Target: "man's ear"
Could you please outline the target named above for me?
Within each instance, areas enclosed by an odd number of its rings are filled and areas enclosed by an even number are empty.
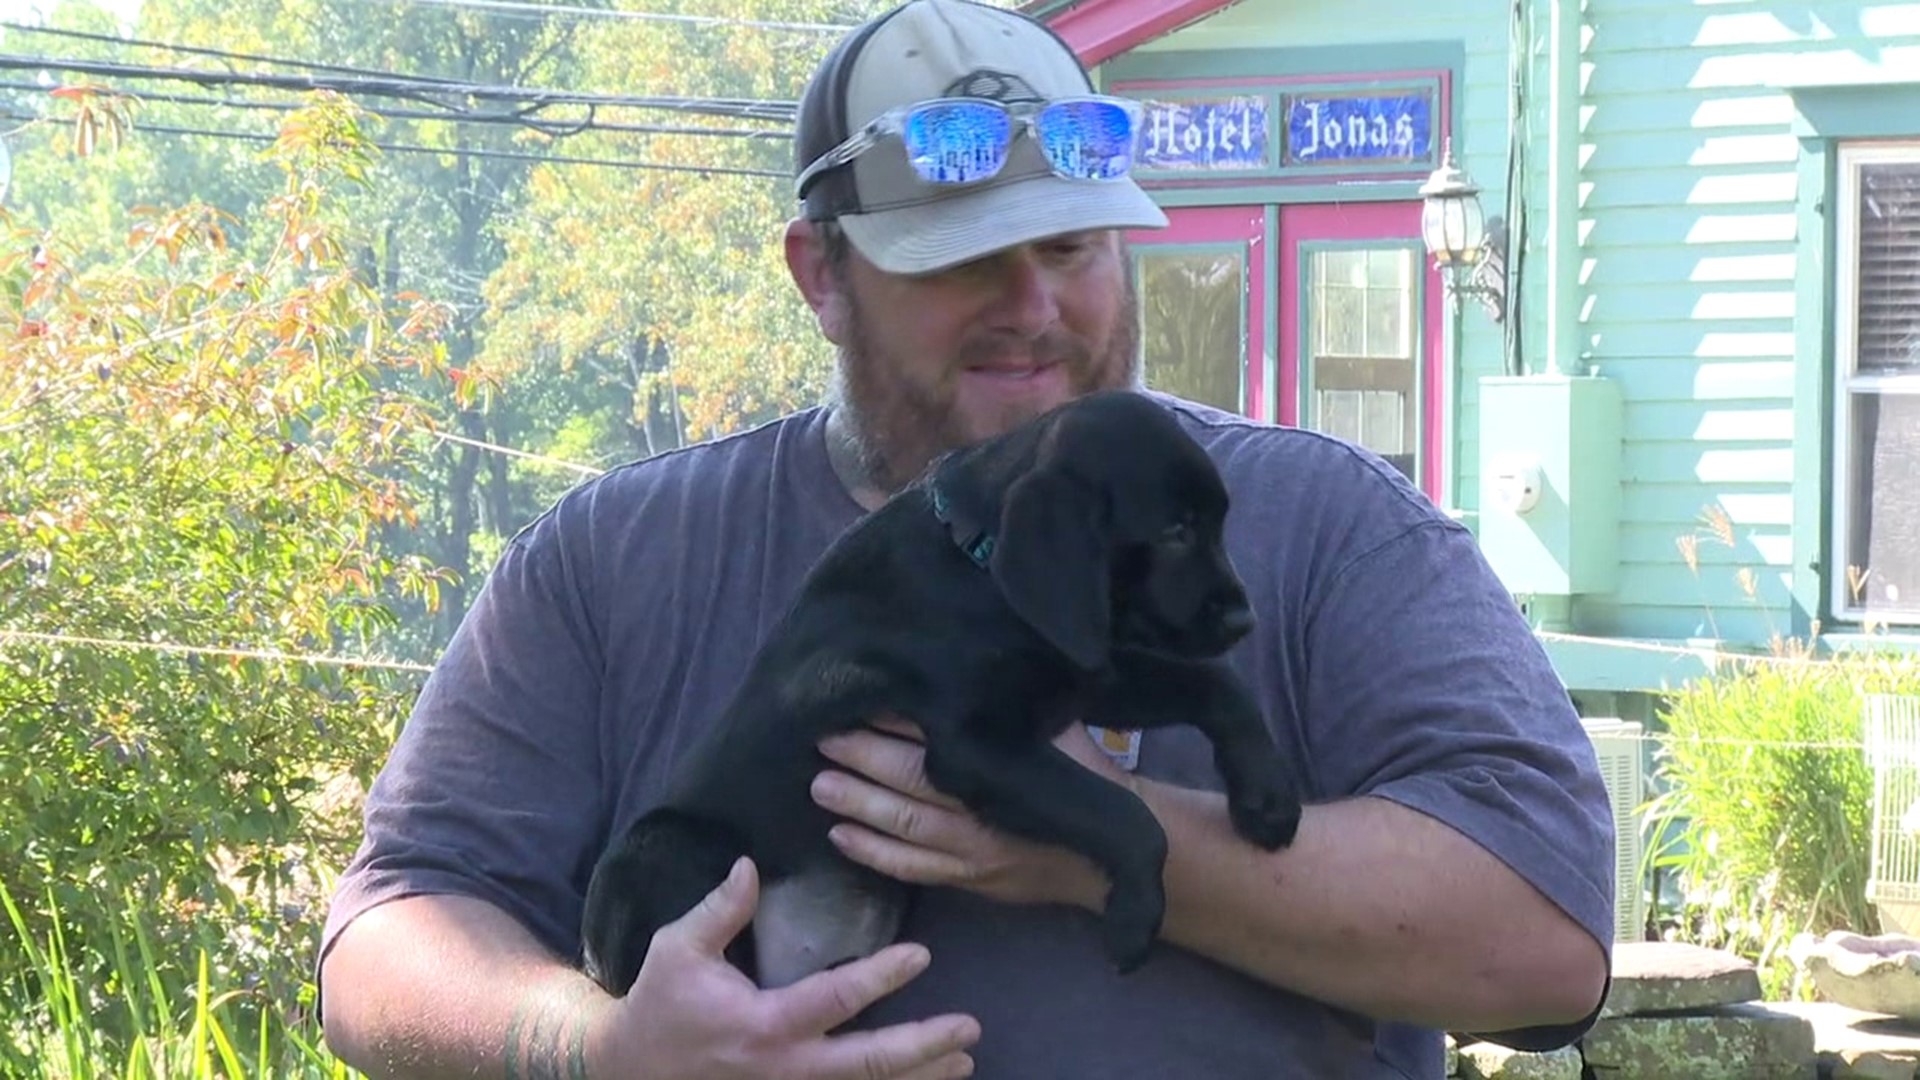
[[[1002,594],[1018,615],[1083,670],[1098,670],[1108,663],[1112,620],[1109,555],[1103,509],[1090,489],[1058,470],[1042,468],[1028,473],[1010,485],[1002,506],[1000,528],[990,561],[991,572]]]
[[[785,256],[792,279],[815,314],[823,336],[836,345],[845,344],[849,307],[840,275],[835,273],[828,256],[824,239],[815,223],[802,218],[789,220],[784,236]]]

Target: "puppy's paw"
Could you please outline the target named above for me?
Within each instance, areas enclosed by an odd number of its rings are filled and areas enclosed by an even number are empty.
[[[1147,959],[1160,930],[1165,908],[1164,893],[1157,885],[1134,888],[1123,888],[1117,885],[1110,891],[1104,918],[1104,944],[1109,957],[1120,974],[1127,974],[1139,968]]]
[[[1296,834],[1302,811],[1301,801],[1291,783],[1277,777],[1248,779],[1229,794],[1230,817],[1236,831],[1244,838],[1266,850],[1275,850],[1291,843]]]

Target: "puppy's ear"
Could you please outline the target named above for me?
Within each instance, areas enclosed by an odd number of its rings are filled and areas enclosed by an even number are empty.
[[[1010,485],[1001,510],[1001,527],[989,565],[997,586],[1018,615],[1083,670],[1097,670],[1107,663],[1111,626],[1110,571],[1103,511],[1092,491],[1058,470],[1035,469]]]

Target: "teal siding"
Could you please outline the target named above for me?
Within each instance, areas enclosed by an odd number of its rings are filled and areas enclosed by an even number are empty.
[[[1920,72],[1920,4],[1688,4],[1674,0],[1587,0],[1583,27],[1579,252],[1581,358],[1560,358],[1563,370],[1589,370],[1621,380],[1624,403],[1622,570],[1616,595],[1577,602],[1573,628],[1583,633],[1662,638],[1718,637],[1753,643],[1793,629],[1793,526],[1819,528],[1820,522],[1795,522],[1796,438],[1821,439],[1823,431],[1797,431],[1795,401],[1802,323],[1796,282],[1804,251],[1798,207],[1801,150],[1788,82],[1896,79]],[[1531,14],[1534,34],[1529,192],[1531,205],[1545,207],[1547,0],[1535,0]],[[1551,256],[1536,226],[1525,266],[1528,296],[1541,297]],[[1706,538],[1700,514],[1717,506],[1735,525],[1734,550]],[[1701,532],[1698,575],[1682,561],[1677,539]],[[1544,347],[1544,311],[1528,312],[1527,337]],[[1736,575],[1750,568],[1757,596],[1747,596]]]
[[[1823,472],[1829,325],[1825,137],[1920,133],[1920,2],[1785,4],[1763,0],[1589,0],[1573,7],[1580,28],[1576,245],[1549,243],[1551,0],[1524,0],[1518,28],[1508,0],[1364,0],[1335,6],[1288,0],[1245,0],[1115,62],[1202,77],[1216,58],[1243,72],[1252,56],[1266,56],[1264,74],[1335,64],[1356,70],[1395,68],[1397,57],[1443,45],[1462,50],[1464,73],[1454,87],[1455,153],[1481,187],[1489,216],[1506,213],[1508,155],[1518,149],[1528,235],[1514,267],[1521,358],[1526,368],[1616,378],[1622,391],[1620,572],[1615,593],[1576,601],[1570,629],[1577,634],[1760,645],[1776,634],[1804,633],[1821,591],[1816,575],[1826,506]],[[1454,460],[1461,474],[1457,505],[1477,509],[1478,378],[1502,373],[1504,331],[1470,303],[1458,329]],[[1581,685],[1626,686],[1634,679],[1626,650],[1557,645]],[[1549,357],[1548,283],[1558,258],[1575,283],[1573,355]],[[1521,138],[1510,140],[1511,56],[1523,57]],[[1705,516],[1713,510],[1733,523],[1733,546],[1711,540]],[[1691,569],[1678,541],[1700,537]]]
[[[1303,3],[1298,0],[1243,0],[1211,17],[1137,48],[1122,64],[1186,53],[1270,51],[1269,75],[1289,72],[1288,57],[1305,46],[1346,50],[1338,59],[1347,69],[1368,70],[1404,68],[1409,51],[1427,43],[1445,43],[1464,49],[1464,69],[1453,87],[1456,159],[1483,188],[1482,202],[1489,216],[1504,214],[1510,100],[1509,3],[1504,0],[1432,0],[1413,5],[1403,0],[1353,0],[1339,5]],[[1471,465],[1478,457],[1476,379],[1503,373],[1503,331],[1470,302],[1461,322],[1455,390],[1460,402],[1453,451],[1460,482],[1455,501],[1464,508],[1478,505],[1478,479]],[[1189,73],[1198,77],[1214,73],[1198,65]]]

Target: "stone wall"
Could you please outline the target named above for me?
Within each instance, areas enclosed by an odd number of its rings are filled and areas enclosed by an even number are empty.
[[[1449,1040],[1448,1073],[1459,1080],[1896,1080],[1920,1080],[1920,1028],[1833,1004],[1764,1002],[1754,965],[1728,954],[1687,944],[1623,942],[1615,948],[1613,984],[1600,1018],[1579,1044],[1549,1053],[1526,1053],[1468,1040]]]

